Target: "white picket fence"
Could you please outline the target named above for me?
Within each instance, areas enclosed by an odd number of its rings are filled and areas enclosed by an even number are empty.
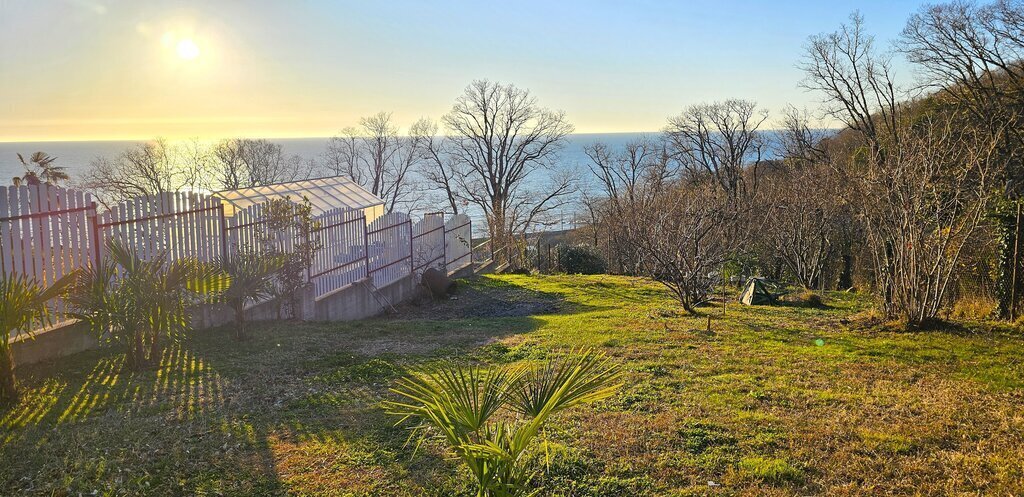
[[[323,214],[317,218],[318,226],[316,234],[319,238],[321,247],[315,254],[309,274],[317,299],[362,280],[368,276],[367,226],[364,211],[355,209],[337,208]]]
[[[292,251],[296,239],[295,228],[273,231],[268,224],[267,204],[257,204],[225,217],[225,206],[220,199],[192,192],[171,192],[135,198],[100,212],[89,193],[47,185],[0,187],[0,275],[24,274],[42,285],[50,285],[64,275],[99,261],[108,240],[117,239],[135,250],[141,258],[163,257],[172,260],[190,257],[209,263],[243,250],[262,251],[271,243],[276,251]],[[340,207],[314,217],[319,246],[308,272],[317,300],[369,277],[378,289],[433,267],[452,273],[471,264],[470,246],[471,224],[463,213],[445,221],[443,213],[431,213],[414,225],[408,214],[396,212],[381,216],[368,225],[363,210]],[[57,313],[65,311],[62,301],[50,304]]]
[[[445,266],[449,275],[455,272],[472,265],[472,226],[470,218],[465,214],[458,214],[447,220],[444,225],[444,256]]]
[[[191,257],[203,262],[212,262],[223,256],[225,251],[224,240],[224,207],[220,199],[190,192],[166,192],[155,195],[139,197],[118,204],[99,215],[98,227],[102,241],[117,239],[130,248],[134,248],[141,259],[161,257],[174,260]],[[101,255],[105,246],[99,245]]]
[[[40,185],[0,187],[0,275],[5,276],[17,274],[26,275],[42,286],[51,285],[66,274],[90,264],[95,259],[97,246],[94,229],[96,206],[91,196],[84,192]],[[55,311],[60,312],[64,309],[63,302],[57,301],[50,304]]]

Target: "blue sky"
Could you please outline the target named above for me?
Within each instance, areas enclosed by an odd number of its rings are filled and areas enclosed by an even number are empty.
[[[0,94],[0,140],[129,138],[195,136],[324,136],[377,111],[390,111],[405,127],[419,117],[440,118],[469,81],[482,77],[531,89],[544,106],[564,110],[579,132],[649,131],[660,129],[668,116],[691,104],[728,98],[753,99],[775,115],[787,103],[814,109],[819,98],[796,87],[802,76],[796,66],[809,35],[836,29],[856,9],[885,48],[920,2],[886,1],[774,2],[762,1],[510,2],[430,1],[331,2],[325,1],[212,1],[0,0]],[[199,52],[186,60],[180,48],[182,42],[194,43]]]

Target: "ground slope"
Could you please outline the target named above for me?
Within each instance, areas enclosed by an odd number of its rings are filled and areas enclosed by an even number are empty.
[[[401,316],[350,323],[277,323],[262,325],[245,343],[232,342],[228,329],[195,333],[167,354],[160,370],[133,374],[121,372],[117,353],[96,351],[18,370],[27,389],[22,404],[0,412],[0,494],[221,495],[450,495],[470,492],[464,476],[439,445],[424,447],[414,459],[404,432],[377,405],[403,367],[454,357],[496,363],[534,361],[572,347],[596,347],[610,354],[628,373],[627,385],[614,399],[560,416],[548,432],[550,464],[537,481],[547,495],[745,495],[1024,494],[1024,340],[1011,331],[889,332],[858,325],[849,318],[870,303],[852,294],[829,294],[827,308],[729,306],[706,309],[704,316],[685,316],[660,287],[642,280],[607,276],[489,276],[464,284],[454,301],[403,307]]]

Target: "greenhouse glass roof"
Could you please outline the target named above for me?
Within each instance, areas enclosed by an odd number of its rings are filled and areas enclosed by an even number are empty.
[[[365,209],[383,205],[384,201],[345,176],[329,177],[232,190],[225,190],[212,194],[222,199],[235,210],[244,209],[252,205],[262,203],[272,198],[289,196],[296,200],[306,197],[310,202],[315,215],[337,207],[346,207],[358,209]]]

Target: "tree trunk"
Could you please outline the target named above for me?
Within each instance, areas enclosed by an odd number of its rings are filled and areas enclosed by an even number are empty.
[[[161,360],[161,345],[159,339],[160,338],[159,333],[154,332],[150,346],[149,356],[147,362],[151,367],[159,367]]]
[[[141,371],[144,367],[146,350],[144,341],[143,339],[144,335],[138,332],[134,332],[133,340],[129,345],[129,349],[126,355],[127,365],[130,370],[135,371]]]
[[[245,335],[245,325],[244,304],[234,306],[235,316],[235,323],[234,336],[235,340],[240,341],[244,339]]]
[[[14,369],[13,351],[9,345],[0,354],[0,405],[12,404],[18,400],[18,393]]]

